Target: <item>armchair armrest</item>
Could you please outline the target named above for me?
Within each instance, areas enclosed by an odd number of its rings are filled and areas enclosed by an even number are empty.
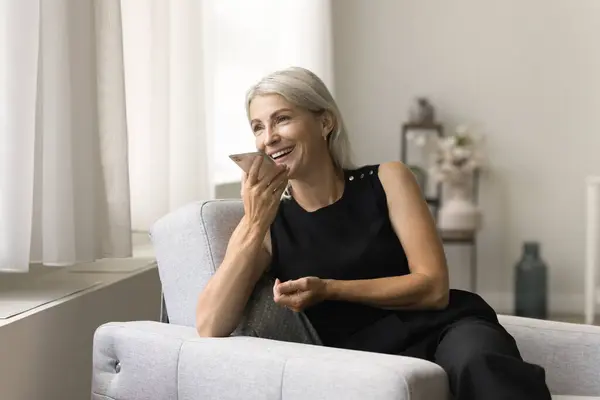
[[[449,399],[447,378],[440,366],[420,359],[331,348],[248,337],[199,338],[193,328],[173,325],[142,321],[138,322],[108,323],[98,328],[94,338],[93,369],[93,400],[137,400],[152,398],[157,400],[209,398],[230,399],[251,398],[292,400],[309,398],[315,400],[336,398],[386,400],[393,399],[404,400]]]
[[[600,327],[595,326],[533,319],[502,315],[498,317],[502,324],[516,340],[522,355],[526,361],[540,365],[546,369],[547,384],[553,394],[566,394],[584,396],[598,396],[600,392]]]

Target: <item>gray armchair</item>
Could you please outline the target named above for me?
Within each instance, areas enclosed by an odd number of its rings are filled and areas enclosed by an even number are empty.
[[[155,224],[152,233],[169,323],[142,321],[108,323],[99,327],[94,338],[92,398],[96,400],[151,400],[232,399],[298,400],[302,399],[437,400],[450,399],[446,375],[437,364],[412,358],[338,349],[248,337],[199,338],[194,327],[196,297],[223,259],[228,240],[243,212],[240,200],[218,200],[191,204],[164,217]],[[559,395],[600,396],[600,327],[500,316],[501,322],[515,337],[525,359],[546,368],[548,384],[556,399],[584,399],[579,397],[563,397]]]

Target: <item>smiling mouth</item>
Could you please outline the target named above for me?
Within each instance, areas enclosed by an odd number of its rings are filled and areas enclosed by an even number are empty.
[[[283,158],[293,151],[295,147],[290,147],[279,151],[272,154],[271,153],[271,158],[274,160],[282,159]]]

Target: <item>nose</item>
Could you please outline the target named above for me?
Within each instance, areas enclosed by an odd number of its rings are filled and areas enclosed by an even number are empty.
[[[276,130],[271,127],[267,127],[265,130],[264,141],[264,145],[267,146],[273,145],[279,141],[279,136]]]

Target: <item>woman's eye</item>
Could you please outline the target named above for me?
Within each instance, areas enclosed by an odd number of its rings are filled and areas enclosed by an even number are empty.
[[[291,118],[288,116],[284,115],[277,117],[277,123],[288,121]]]
[[[255,125],[252,130],[253,130],[254,134],[259,134],[262,130],[262,126],[260,125]]]

